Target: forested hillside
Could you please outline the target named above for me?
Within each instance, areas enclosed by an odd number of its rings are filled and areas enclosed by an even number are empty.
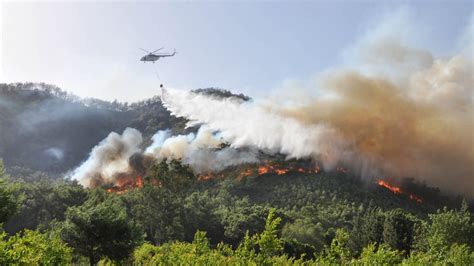
[[[337,264],[378,265],[402,264],[407,265],[474,265],[474,226],[472,201],[455,195],[444,195],[441,191],[409,178],[401,178],[394,184],[373,180],[365,180],[353,175],[349,169],[338,168],[332,172],[325,172],[304,160],[285,160],[278,156],[267,156],[268,162],[240,164],[211,175],[197,175],[179,160],[154,161],[143,175],[130,177],[134,182],[118,187],[114,184],[104,184],[96,188],[86,188],[60,175],[82,162],[92,148],[112,131],[120,132],[127,127],[139,128],[147,140],[159,129],[169,128],[176,133],[184,131],[185,120],[170,116],[158,98],[132,104],[111,103],[97,100],[81,99],[63,92],[54,86],[42,84],[2,84],[0,92],[0,157],[4,158],[7,168],[0,162],[0,265],[35,264],[62,264],[187,265],[333,265]],[[219,97],[237,97],[246,102],[250,98],[218,90],[198,90],[197,93],[211,93]]]
[[[52,261],[59,263],[103,263],[109,261],[144,264],[237,264],[241,263],[272,264],[337,264],[344,263],[394,264],[445,263],[456,265],[472,263],[474,258],[472,253],[474,224],[466,202],[439,196],[420,203],[400,194],[395,194],[384,187],[358,180],[345,173],[319,173],[255,174],[242,179],[236,177],[242,169],[236,168],[217,179],[199,180],[177,160],[170,164],[158,163],[148,172],[140,186],[116,193],[105,187],[92,190],[85,189],[74,182],[45,180],[30,182],[10,178],[7,186],[3,175],[2,181],[0,217],[6,231],[2,236],[0,258],[1,263],[48,263]],[[452,207],[443,209],[441,201]],[[421,190],[429,188],[413,184]],[[33,241],[35,246],[26,244]]]

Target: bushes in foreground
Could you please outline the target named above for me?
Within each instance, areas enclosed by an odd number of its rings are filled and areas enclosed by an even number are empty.
[[[265,227],[262,232],[251,235],[248,232],[236,248],[228,244],[220,243],[212,247],[204,231],[197,231],[192,242],[185,242],[175,241],[156,246],[149,243],[144,243],[135,249],[131,258],[127,256],[119,260],[105,255],[98,264],[132,263],[138,265],[308,265],[336,265],[340,264],[365,265],[474,265],[474,253],[469,242],[471,236],[467,235],[461,243],[452,239],[440,248],[438,244],[439,239],[446,239],[448,234],[457,233],[455,229],[451,232],[439,230],[440,223],[444,222],[448,218],[453,221],[460,220],[467,224],[461,230],[472,227],[472,222],[463,210],[456,212],[445,211],[431,216],[432,223],[427,225],[427,231],[434,231],[438,235],[430,236],[426,242],[426,249],[419,249],[407,254],[402,250],[393,249],[389,244],[371,243],[364,247],[360,255],[355,255],[350,247],[350,235],[346,229],[338,229],[331,243],[318,253],[308,254],[302,254],[299,258],[291,257],[285,253],[285,242],[280,236],[279,226],[281,219],[275,215],[275,210],[271,209],[265,221]],[[0,233],[0,265],[7,265],[30,264],[37,265],[56,265],[71,264],[73,260],[73,249],[60,239],[59,235],[53,232],[43,233],[37,231],[26,230],[8,238],[6,233]],[[86,259],[82,257],[75,257],[84,263]]]
[[[73,250],[69,247],[60,239],[58,235],[54,234],[41,233],[37,231],[26,230],[8,238],[7,237],[6,233],[0,233],[0,265],[62,265],[71,263],[72,259]]]
[[[273,208],[267,217],[264,232],[251,236],[247,233],[239,246],[235,249],[228,245],[220,243],[215,248],[211,248],[205,232],[197,231],[192,243],[178,242],[171,242],[156,246],[146,243],[137,248],[133,255],[133,263],[139,265],[180,265],[184,264],[203,265],[335,265],[342,264],[367,265],[472,265],[474,261],[474,254],[468,244],[454,243],[440,251],[434,246],[425,251],[413,252],[407,256],[403,250],[397,250],[386,244],[371,243],[364,247],[360,256],[355,256],[352,252],[349,245],[349,233],[344,229],[337,230],[336,235],[331,244],[318,254],[307,254],[298,259],[289,256],[283,252],[284,241],[279,237],[277,228],[282,219],[275,217]],[[433,226],[437,226],[438,219],[445,219],[446,212],[432,216]],[[313,259],[305,259],[306,255],[312,255]],[[462,211],[457,215],[462,216]]]

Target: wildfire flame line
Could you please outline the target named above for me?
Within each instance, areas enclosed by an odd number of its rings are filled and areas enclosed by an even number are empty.
[[[307,165],[293,164],[284,165],[280,163],[270,162],[266,162],[266,164],[255,167],[249,167],[242,171],[238,176],[239,180],[256,174],[259,176],[269,174],[283,175],[291,172],[302,173],[320,173],[320,167],[316,166],[308,167]],[[124,178],[112,187],[106,190],[107,192],[119,194],[122,194],[132,189],[143,187],[143,180],[141,175],[138,175],[134,178],[128,177]],[[403,191],[401,188],[389,183],[385,180],[380,179],[375,182],[380,186],[383,187],[395,194],[406,194],[410,199],[419,203],[423,202],[422,198],[416,195]],[[198,180],[203,181],[216,178],[224,178],[224,173],[206,173],[198,176]],[[342,173],[349,173],[347,169],[338,166],[335,171]]]
[[[137,175],[134,180],[123,183],[120,183],[115,185],[111,188],[107,189],[107,192],[111,193],[115,193],[119,195],[122,194],[131,189],[138,188],[142,188],[143,186],[143,182],[142,177],[141,175]],[[124,179],[127,180],[129,179]]]
[[[390,191],[395,194],[406,194],[412,200],[418,202],[416,203],[421,203],[423,202],[422,198],[416,195],[408,193],[402,190],[401,188],[388,183],[387,181],[380,179],[377,182],[378,185],[387,189]]]
[[[257,175],[259,176],[267,174],[285,175],[292,172],[297,173],[311,173],[316,174],[321,171],[318,165],[314,166],[314,165],[309,166],[309,164],[293,163],[285,164],[277,162],[270,162],[266,161],[264,165],[249,167],[240,172],[237,178],[240,180],[253,175]],[[129,176],[118,179],[112,188],[107,189],[107,192],[119,194],[122,194],[132,189],[143,187],[143,183],[142,176],[138,175],[134,178]],[[196,178],[200,181],[202,181],[219,178],[224,178],[225,174],[221,173],[209,173],[201,174]],[[348,171],[342,168],[338,168],[337,171],[346,173]],[[158,183],[151,180],[152,185],[158,185]]]
[[[266,164],[255,167],[249,167],[241,171],[237,177],[239,180],[250,176],[255,175],[262,176],[260,175],[270,174],[283,175],[291,172],[306,173],[320,173],[320,166],[310,167],[298,165],[284,165],[277,163],[273,163],[267,162]],[[202,181],[203,180],[207,180],[217,178],[223,178],[225,174],[219,173],[218,174],[212,173],[205,173],[207,174],[202,174],[198,176],[198,180]]]
[[[275,163],[267,163],[264,165],[262,165],[258,167],[256,173],[259,175],[271,174],[282,175],[292,172],[305,173],[319,173],[320,171],[320,167],[318,166],[312,167],[296,166],[292,165],[286,166]],[[241,178],[245,177],[250,176],[254,173],[253,169],[249,168],[241,173],[239,177]]]

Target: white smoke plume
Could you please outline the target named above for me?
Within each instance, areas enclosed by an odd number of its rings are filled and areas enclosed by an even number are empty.
[[[153,144],[144,152],[160,160],[180,159],[185,164],[190,165],[194,172],[199,174],[220,171],[230,166],[239,164],[256,162],[258,161],[256,151],[245,151],[223,146],[225,143],[207,127],[201,127],[196,134],[192,133],[185,136],[183,135],[171,137],[168,131],[159,131],[153,138]]]
[[[342,151],[347,144],[343,139],[338,139],[333,130],[323,124],[306,126],[291,118],[286,118],[268,110],[260,105],[247,102],[237,101],[231,98],[224,99],[190,92],[175,90],[163,90],[163,102],[173,115],[185,117],[190,121],[189,125],[202,124],[214,131],[219,131],[222,138],[231,143],[231,147],[240,148],[254,147],[269,153],[280,153],[288,155],[288,158],[300,158],[315,157],[319,155],[327,157],[325,161],[329,168],[335,166],[331,161],[331,153],[335,152],[334,148],[339,147]],[[329,139],[329,134],[334,136]]]
[[[143,151],[142,147],[142,134],[135,129],[127,128],[122,135],[113,132],[93,149],[88,160],[74,171],[71,178],[79,181],[84,187],[95,187],[105,184],[119,185],[134,179],[137,175],[141,175],[145,172],[145,168],[155,161],[178,159],[190,166],[194,173],[201,174],[220,171],[230,166],[245,163],[257,162],[257,152],[249,150],[237,150],[230,147],[226,147],[220,138],[206,127],[202,127],[196,134],[171,136],[169,131],[159,131],[152,137],[153,144]]]
[[[140,152],[140,145],[142,142],[142,135],[138,130],[130,128],[126,128],[121,136],[113,131],[102,141],[97,146],[92,149],[90,156],[83,164],[73,171],[71,178],[79,181],[84,187],[95,187],[102,184],[113,184],[118,175],[130,173],[131,168],[129,161],[133,154]]]
[[[45,154],[57,160],[62,160],[64,156],[64,151],[61,149],[56,147],[52,147],[44,151]]]

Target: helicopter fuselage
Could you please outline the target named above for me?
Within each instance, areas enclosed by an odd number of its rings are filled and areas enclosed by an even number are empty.
[[[176,51],[175,51],[172,53],[161,53],[157,54],[153,53],[155,52],[161,49],[161,48],[157,50],[146,55],[142,57],[141,57],[140,61],[147,62],[153,62],[153,63],[163,57],[170,57],[175,55],[176,53]],[[144,51],[146,51],[145,49]]]
[[[141,61],[145,61],[143,62],[147,61],[154,62],[160,59],[161,56],[157,55],[145,55],[147,56],[143,56],[140,60]]]

